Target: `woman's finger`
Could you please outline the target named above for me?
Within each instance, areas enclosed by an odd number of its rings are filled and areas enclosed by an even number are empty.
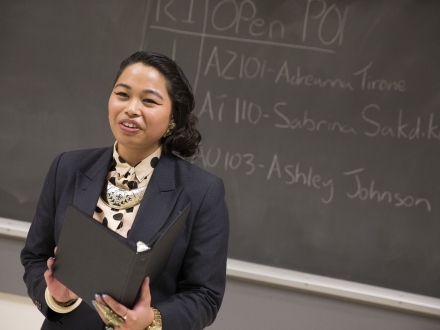
[[[119,303],[109,295],[103,294],[101,296],[104,302],[117,314],[122,317],[126,316],[128,312],[129,309],[125,306]]]
[[[49,286],[51,283],[53,279],[51,271],[49,269],[43,274],[46,281],[47,286]]]
[[[93,301],[92,301],[95,308],[98,312],[101,318],[105,323],[109,323],[115,326],[120,327],[125,329],[125,321],[126,319],[119,315],[114,311],[107,305],[101,303],[95,300]],[[128,328],[131,329],[131,327]]]
[[[148,325],[152,323],[154,318],[154,313],[151,307],[151,301],[150,286],[149,288],[150,281],[149,277],[146,277],[143,282],[142,285],[141,290],[141,294],[139,300],[133,308],[133,312],[138,314],[143,316],[141,318],[143,323]]]
[[[109,322],[105,317],[104,315],[96,305],[94,303],[95,309],[98,313],[104,323],[108,325],[109,323]]]
[[[95,294],[95,300],[99,302],[100,302],[100,303],[105,305],[106,304],[102,298],[101,295],[97,294]]]
[[[150,281],[149,277],[146,277],[142,283],[141,294],[139,301],[139,302],[143,301],[148,303],[149,306],[151,299],[150,289],[149,285]]]
[[[57,279],[53,277],[52,268],[53,270],[54,258],[52,257],[47,260],[47,271],[45,271],[43,275],[45,279],[47,287],[52,296],[59,301],[66,301],[72,299],[76,299],[79,297],[71,291],[61,283]]]
[[[52,269],[54,262],[54,258],[52,257],[47,260],[47,264],[48,270],[52,271]]]
[[[49,285],[53,280],[52,272],[53,262],[54,264],[54,260],[52,257],[47,260],[47,271],[43,274],[47,284]]]

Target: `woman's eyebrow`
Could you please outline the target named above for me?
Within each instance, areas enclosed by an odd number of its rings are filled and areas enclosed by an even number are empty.
[[[160,93],[158,91],[150,89],[145,89],[147,90],[143,90],[142,92],[147,94],[150,93],[154,94],[155,95],[161,99],[162,100],[164,100]]]
[[[146,94],[151,93],[155,95],[161,99],[163,100],[163,98],[160,93],[155,90],[151,89],[146,89],[142,91],[142,92]],[[120,83],[114,86],[115,88],[120,86],[126,88],[130,90],[132,89],[131,86],[128,85],[123,83]]]
[[[131,90],[131,86],[128,85],[123,83],[118,83],[120,84],[117,84],[113,87],[115,88],[120,86]]]

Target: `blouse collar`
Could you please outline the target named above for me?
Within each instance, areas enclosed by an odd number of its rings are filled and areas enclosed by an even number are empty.
[[[117,152],[117,140],[114,145],[113,152],[113,162],[115,165],[116,171],[119,179],[123,177],[127,178],[135,174],[136,179],[141,182],[151,174],[154,169],[157,165],[162,152],[162,146],[159,146],[159,148],[149,156],[141,161],[133,167],[128,164]]]

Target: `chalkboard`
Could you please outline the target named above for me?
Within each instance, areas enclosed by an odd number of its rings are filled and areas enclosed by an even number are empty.
[[[31,221],[33,216],[45,176],[52,161],[57,154],[70,150],[111,145],[115,142],[107,123],[107,102],[117,70],[122,59],[141,48],[147,2],[103,1],[90,1],[86,0],[66,2],[52,0],[34,1],[18,1],[8,0],[1,3],[0,16],[0,37],[1,43],[0,60],[0,137],[2,154],[0,158],[0,170],[2,174],[2,184],[0,188],[0,217]]]
[[[161,52],[175,59],[187,74],[194,87],[203,146],[197,165],[224,178],[231,221],[229,258],[306,272],[436,297],[440,297],[440,210],[438,204],[440,197],[438,162],[440,142],[440,49],[439,2],[433,1],[400,0],[378,1],[318,0],[274,1],[252,0],[157,0],[135,4],[123,1],[103,2],[82,2],[48,8],[29,2],[46,20],[27,8],[24,17],[2,14],[2,25],[9,24],[15,28],[14,33],[0,32],[7,51],[2,53],[1,98],[2,119],[0,131],[4,154],[0,161],[2,174],[6,174],[1,194],[0,216],[24,220],[31,218],[42,182],[52,156],[66,150],[112,144],[113,139],[106,125],[106,102],[118,61],[139,48]],[[89,18],[83,25],[78,21],[85,13]],[[17,11],[23,7],[11,2],[9,6]]]

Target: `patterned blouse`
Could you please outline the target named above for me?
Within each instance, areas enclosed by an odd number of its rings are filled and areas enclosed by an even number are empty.
[[[151,155],[132,167],[117,153],[117,141],[114,146],[113,154],[113,158],[110,164],[107,180],[117,187],[122,189],[129,190],[147,186],[150,180],[155,167],[158,163],[162,150],[161,146]],[[103,193],[98,201],[93,217],[107,227],[124,237],[127,237],[128,233],[131,228],[140,205],[140,203],[132,207],[125,209],[117,209],[113,208],[104,201],[107,184],[105,183]]]

